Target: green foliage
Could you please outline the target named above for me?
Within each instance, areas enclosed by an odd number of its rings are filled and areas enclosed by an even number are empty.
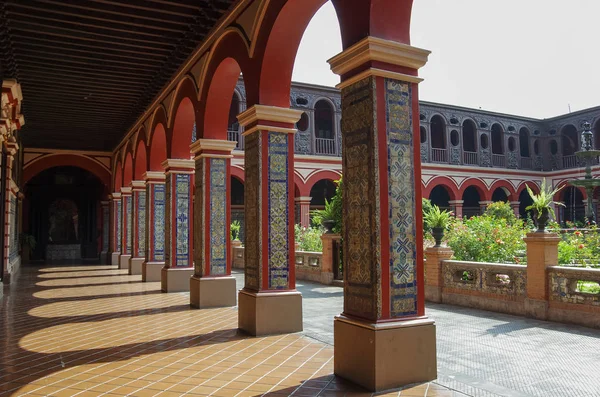
[[[437,205],[432,205],[430,209],[426,212],[424,212],[423,219],[425,224],[430,228],[447,228],[450,223],[452,216],[451,212],[445,210],[441,210]]]
[[[477,216],[464,220],[457,220],[452,223],[446,234],[447,245],[454,251],[454,255],[457,260],[483,262],[506,263],[519,263],[523,261],[522,257],[526,249],[523,239],[527,231],[525,224],[520,222],[509,223],[506,219],[496,217],[486,213],[481,216]]]
[[[430,200],[425,198],[422,198],[422,211],[423,217],[424,215],[432,210],[432,204]],[[427,222],[423,222],[424,233],[424,237],[426,234],[430,232],[430,227],[425,223]]]
[[[585,229],[576,229],[573,231],[565,231],[560,234],[562,238],[558,246],[558,261],[560,265],[572,265],[574,264],[595,267],[600,267],[600,232],[596,225],[591,225]],[[553,224],[551,229],[557,231],[557,225]]]
[[[592,282],[580,280],[578,281],[577,290],[578,292],[594,294],[600,294],[600,284],[597,282]]]
[[[305,228],[296,223],[295,228],[295,242],[299,244],[299,251],[318,252],[322,252],[322,243],[321,236],[324,232],[322,228],[313,227]]]
[[[323,221],[333,220],[334,222],[333,233],[341,233],[342,227],[342,210],[343,188],[343,181],[341,177],[336,183],[336,192],[331,201],[325,201],[325,208],[322,210],[315,210],[311,211],[313,225],[319,227]]]
[[[501,201],[499,202],[495,202],[488,204],[484,213],[489,216],[499,219],[505,219],[509,225],[513,225],[519,221],[509,203]]]
[[[236,220],[237,221],[233,221],[230,226],[230,234],[231,240],[238,240],[240,233],[241,226],[240,222]]]
[[[551,185],[547,185],[545,177],[542,181],[539,194],[535,194],[530,187],[526,185],[527,190],[533,202],[530,206],[526,207],[526,210],[532,210],[537,213],[543,212],[546,208],[553,218],[555,218],[555,212],[554,214],[553,204],[561,205],[564,206],[564,204],[559,202],[555,202],[553,198],[557,192],[558,192],[563,188],[552,189]]]

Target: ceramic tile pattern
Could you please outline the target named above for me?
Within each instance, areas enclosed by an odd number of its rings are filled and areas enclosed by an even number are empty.
[[[122,204],[121,200],[120,200],[116,202],[116,241],[117,246],[116,248],[116,252],[121,252],[122,248]]]
[[[226,237],[226,232],[227,228],[226,221],[227,187],[228,181],[226,175],[227,160],[213,157],[210,161],[210,244],[211,242],[210,255],[211,275],[226,275],[226,262],[227,258],[226,251],[227,244]]]
[[[134,193],[138,195],[137,202],[137,248],[136,257],[141,257],[145,256],[145,251],[146,217],[146,191],[140,191]]]
[[[175,266],[180,266],[185,267],[190,265],[190,244],[189,237],[191,212],[190,203],[190,189],[192,176],[189,174],[174,174],[175,194],[174,203],[175,209],[175,222],[176,226],[175,237],[176,241]]]
[[[139,276],[127,276],[127,271],[108,266],[23,268],[9,294],[0,299],[2,318],[0,377],[0,396],[24,395],[43,396],[287,396],[368,396],[372,395],[332,375],[333,347],[302,334],[294,334],[255,338],[237,333],[237,308],[195,310],[189,308],[189,293],[160,293],[160,283],[142,283]],[[378,395],[395,396],[464,396],[432,382]]]
[[[156,261],[165,261],[165,212],[166,188],[165,184],[151,184],[153,197],[153,205],[151,206],[153,213],[153,257],[149,260]]]
[[[132,251],[132,214],[133,216],[132,209],[132,195],[123,196],[125,214],[124,214],[126,222],[125,226],[126,230],[125,243],[125,248],[124,255],[131,255]]]

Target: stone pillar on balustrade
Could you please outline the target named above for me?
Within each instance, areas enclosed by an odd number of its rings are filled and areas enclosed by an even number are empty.
[[[121,192],[116,192],[111,195],[111,234],[111,265],[115,266],[119,266],[119,260],[122,249],[122,207]]]
[[[480,214],[486,213],[485,212],[486,210],[488,205],[494,202],[492,201],[479,201],[480,210]]]
[[[166,195],[165,176],[164,172],[155,172],[151,171],[145,173],[143,177],[146,185],[146,217],[145,236],[146,260],[142,266],[142,281],[147,282],[154,282],[161,281],[161,274],[162,270],[165,265],[165,241]]]
[[[442,295],[444,282],[443,277],[442,262],[451,259],[454,253],[450,248],[441,246],[428,247],[426,251],[425,272],[425,283],[424,288],[426,301],[438,303],[442,303]]]
[[[311,197],[296,197],[295,200],[296,205],[299,206],[299,222],[301,226],[306,228],[310,227],[310,209]]]
[[[191,277],[194,273],[193,262],[193,197],[194,193],[193,182],[195,165],[194,160],[168,159],[162,164],[165,170],[165,192],[165,265],[161,271],[161,291],[166,292],[176,292],[189,291]]]
[[[437,377],[435,323],[424,314],[423,240],[420,148],[419,139],[418,69],[426,63],[429,52],[408,45],[372,37],[366,37],[329,61],[333,71],[341,76],[342,124],[342,164],[344,180],[343,211],[344,311],[334,319],[334,371],[336,375],[375,391],[393,388],[412,383],[432,380]]]
[[[337,279],[340,272],[339,268],[340,264],[339,245],[341,241],[341,235],[333,233],[326,233],[321,236],[322,246],[322,259],[321,266],[320,283],[328,285],[333,283],[333,281]]]
[[[102,227],[101,241],[100,264],[105,265],[109,264],[110,236],[110,201],[101,201],[101,229]]]
[[[547,273],[547,266],[558,266],[558,245],[561,240],[558,234],[545,232],[536,232],[532,233],[528,233],[524,240],[526,244],[527,260],[527,297],[524,302],[526,316],[542,320],[546,320],[548,316],[549,286],[549,281]]]
[[[132,181],[131,185],[132,189],[132,221],[131,240],[130,244],[132,248],[132,255],[129,261],[129,275],[141,275],[143,263],[146,261],[146,251],[145,247],[146,243],[146,210],[147,206],[146,197],[146,183],[143,181]]]
[[[230,209],[231,197],[230,182],[231,174],[230,169],[233,150],[236,146],[236,142],[224,140],[200,139],[190,146],[195,156],[194,248],[194,275],[190,280],[190,305],[199,308],[235,306],[237,290],[235,278],[231,276],[231,240],[230,235],[231,213]]]
[[[295,124],[300,118],[302,111],[285,108],[255,105],[238,116],[240,124],[245,128],[245,284],[238,296],[239,329],[254,335],[261,335],[302,331],[302,295],[296,290],[295,281],[294,211],[294,142]]]
[[[510,204],[511,208],[512,208],[514,213],[516,217],[519,217],[520,215],[520,201],[511,201]]]
[[[123,187],[121,190],[122,225],[121,248],[121,254],[119,257],[119,269],[129,269],[129,261],[132,255],[132,250],[131,239],[133,219],[132,202],[132,191],[131,187]]]
[[[449,202],[450,210],[454,213],[457,218],[462,218],[463,216],[463,208],[464,200],[450,200]]]

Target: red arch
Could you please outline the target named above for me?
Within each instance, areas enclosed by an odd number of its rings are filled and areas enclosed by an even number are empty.
[[[447,188],[451,200],[457,200],[462,197],[456,184],[453,180],[447,177],[443,176],[438,176],[429,181],[426,187],[423,188],[422,193],[422,198],[429,198],[433,189],[437,186],[441,185]]]
[[[499,180],[494,183],[489,190],[490,192],[490,197],[492,196],[496,189],[500,188],[504,188],[508,191],[507,196],[508,200],[511,201],[517,201],[519,196],[517,195],[515,190],[513,186],[508,181],[504,180]]]
[[[231,166],[230,168],[232,177],[235,177],[241,181],[239,182],[245,183],[245,174],[243,169],[236,166]]]
[[[192,142],[192,136],[194,124],[196,123],[196,115],[195,106],[193,100],[186,96],[178,105],[173,124],[173,127],[170,131],[170,138],[169,136],[170,147],[169,158],[176,159],[190,159],[191,155],[190,146]]]
[[[459,196],[461,200],[464,193],[467,188],[471,186],[475,187],[478,192],[480,196],[481,201],[491,201],[491,193],[483,182],[478,179],[472,178],[463,182],[459,191]]]
[[[526,191],[526,186],[529,186],[533,192],[537,194],[540,191],[538,185],[535,183],[531,182],[527,181],[529,182],[522,182],[519,186],[516,192],[516,197],[518,198],[525,189]]]
[[[163,171],[162,163],[167,159],[167,145],[166,134],[163,123],[157,124],[151,137],[150,144],[150,157],[148,162],[150,171]]]
[[[303,196],[309,196],[311,190],[316,183],[322,180],[329,180],[333,182],[337,181],[341,178],[341,174],[332,171],[326,170],[318,171],[311,175],[308,180],[304,183],[301,191]]]
[[[132,155],[130,151],[129,153],[127,153],[123,170],[123,187],[129,187],[133,179],[133,164]]]
[[[45,170],[56,167],[67,166],[72,166],[84,169],[97,177],[108,190],[111,184],[111,172],[97,162],[85,156],[72,154],[50,154],[34,160],[25,166],[23,170],[23,187],[34,177]]]
[[[137,181],[142,181],[143,175],[147,170],[148,165],[147,164],[147,150],[146,145],[144,139],[139,139],[135,153],[134,174],[134,179]]]
[[[123,167],[121,161],[119,160],[116,165],[115,168],[114,182],[113,189],[114,192],[120,192],[120,190],[123,186]]]

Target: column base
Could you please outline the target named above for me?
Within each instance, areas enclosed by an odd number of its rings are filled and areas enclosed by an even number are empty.
[[[114,266],[119,266],[119,262],[120,254],[119,252],[113,252],[111,255],[111,265]]]
[[[165,262],[144,262],[142,265],[142,282],[157,282],[161,281],[161,275],[162,269],[165,265]]]
[[[231,276],[215,277],[201,277],[193,276],[190,280],[190,306],[197,308],[231,307],[236,305],[236,282],[235,278]]]
[[[194,273],[194,268],[165,268],[163,267],[161,271],[161,288],[162,292],[186,292],[190,291],[190,279]]]
[[[527,317],[545,321],[548,320],[548,310],[549,306],[548,301],[528,298],[524,299],[525,316]]]
[[[336,316],[334,322],[334,374],[375,392],[396,388],[415,383],[431,381],[437,378],[436,346],[436,333],[434,321],[426,318],[378,324],[371,324],[350,319],[343,316]]]
[[[119,260],[119,269],[129,269],[129,261],[131,257],[131,255],[120,255]]]
[[[145,261],[145,258],[135,258],[131,257],[129,261],[129,274],[132,275],[141,275],[142,273],[142,266]]]
[[[238,295],[238,322],[240,330],[255,336],[289,333],[299,332],[303,330],[302,303],[302,297],[301,293],[295,290],[291,291],[277,292],[258,292],[241,290]]]
[[[100,253],[100,265],[105,265],[109,264],[109,253],[105,251]]]

